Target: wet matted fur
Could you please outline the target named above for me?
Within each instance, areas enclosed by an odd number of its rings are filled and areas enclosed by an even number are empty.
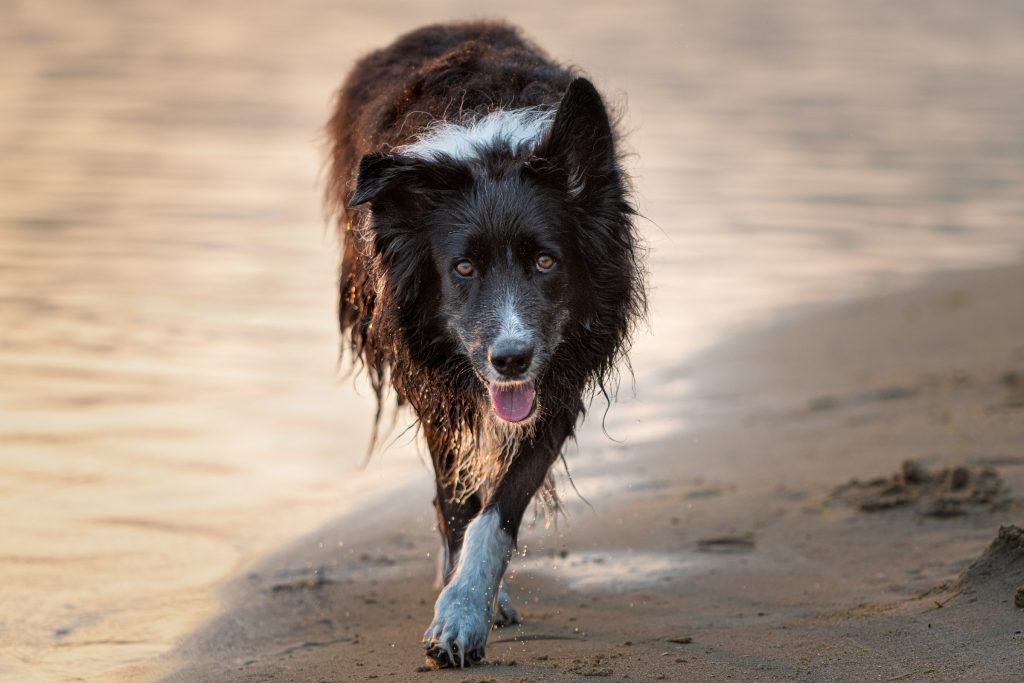
[[[551,497],[549,471],[593,394],[616,384],[615,367],[624,359],[635,323],[645,310],[643,277],[628,178],[622,169],[614,126],[594,85],[554,61],[512,27],[497,21],[427,26],[360,60],[341,87],[327,131],[330,145],[326,206],[343,236],[339,322],[354,363],[363,363],[382,407],[390,386],[398,403],[410,405],[424,433],[436,471],[438,522],[445,546],[444,590],[427,637],[430,654],[441,664],[482,656],[484,643],[469,613],[453,616],[450,596],[470,573],[466,562],[481,562],[475,575],[501,578],[509,551],[501,538],[459,554],[468,526],[476,540],[506,534],[513,547],[525,506],[539,488]],[[519,368],[511,371],[496,349],[507,342],[517,344]],[[499,595],[496,586],[479,588],[489,599],[488,626]]]

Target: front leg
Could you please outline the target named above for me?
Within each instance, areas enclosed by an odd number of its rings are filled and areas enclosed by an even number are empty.
[[[465,502],[457,504],[444,504],[440,502],[445,492],[439,484],[439,493],[435,501],[441,533],[441,544],[436,585],[437,589],[443,589],[455,574],[456,564],[462,545],[467,526],[480,511],[480,502],[475,495]],[[520,618],[503,584],[498,591],[492,622],[494,626],[503,627],[520,623]]]
[[[424,634],[429,656],[441,665],[454,666],[457,660],[460,666],[483,659],[488,631],[491,626],[500,583],[515,545],[513,537],[502,528],[500,515],[495,508],[487,508],[467,528],[458,564],[450,581],[440,594],[436,603],[434,620]]]
[[[435,605],[434,619],[424,634],[428,657],[440,666],[460,666],[481,660],[484,656],[486,641],[492,622],[503,576],[515,546],[520,522],[533,495],[542,484],[566,437],[571,433],[572,420],[548,423],[547,429],[538,429],[538,436],[523,444],[512,459],[508,469],[499,481],[483,510],[468,526],[457,565],[449,583],[441,592]]]

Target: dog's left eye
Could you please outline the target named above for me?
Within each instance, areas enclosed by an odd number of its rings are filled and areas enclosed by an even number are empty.
[[[556,263],[555,259],[551,255],[542,253],[536,258],[536,266],[539,271],[544,272],[549,272],[555,267]]]

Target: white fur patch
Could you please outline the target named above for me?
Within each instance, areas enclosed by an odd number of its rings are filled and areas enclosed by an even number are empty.
[[[460,584],[462,590],[469,590],[484,596],[489,602],[495,595],[512,552],[513,544],[511,536],[501,528],[499,514],[492,509],[482,513],[468,525],[464,538],[463,547],[452,583]]]
[[[476,119],[463,122],[439,121],[427,127],[413,143],[397,148],[399,154],[430,160],[443,156],[448,156],[458,160],[470,160],[478,157],[483,150],[496,146],[505,146],[515,154],[532,149],[539,144],[552,125],[556,110],[532,107],[512,110],[498,110]]]
[[[495,603],[501,581],[513,549],[512,537],[501,528],[499,514],[493,510],[487,510],[474,519],[467,528],[460,559],[452,580],[441,592],[436,602],[434,619],[424,634],[424,642],[445,651],[452,662],[456,661],[454,652],[459,652],[459,663],[464,666],[466,657],[478,653],[482,654],[492,622]]]
[[[510,294],[505,300],[501,314],[501,327],[499,336],[497,341],[514,340],[518,342],[529,342],[531,337],[529,331],[523,323],[518,313],[516,302],[516,298]]]

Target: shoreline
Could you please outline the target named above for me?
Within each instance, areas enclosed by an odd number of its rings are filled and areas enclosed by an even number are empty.
[[[1024,369],[1024,309],[1011,293],[1024,290],[1024,266],[941,275],[907,292],[842,304],[739,335],[689,362],[694,398],[732,404],[731,418],[629,450],[628,461],[611,445],[599,459],[575,452],[568,460],[584,497],[600,503],[591,511],[563,484],[569,515],[553,530],[523,529],[510,590],[525,624],[491,633],[487,667],[429,674],[444,680],[563,680],[566,676],[595,675],[613,680],[737,676],[750,680],[914,676],[930,668],[942,679],[968,674],[976,680],[996,680],[1024,643],[1011,626],[1019,616],[1003,603],[977,605],[942,593],[994,538],[999,524],[1022,523],[1020,491],[1024,491],[1024,425],[1009,378]],[[352,529],[352,518],[341,518],[266,558],[225,590],[225,608],[163,662],[178,668],[162,680],[250,681],[283,676],[322,681],[411,678],[422,661],[417,642],[435,599],[429,476],[405,484],[397,501],[372,511],[373,521]],[[853,477],[864,480],[897,472],[905,459],[929,469],[993,462],[1006,491],[997,508],[972,507],[950,518],[927,517],[910,506],[866,514],[831,494]],[[950,601],[939,611],[929,610],[931,596]],[[969,645],[943,651],[951,639],[969,640]]]

